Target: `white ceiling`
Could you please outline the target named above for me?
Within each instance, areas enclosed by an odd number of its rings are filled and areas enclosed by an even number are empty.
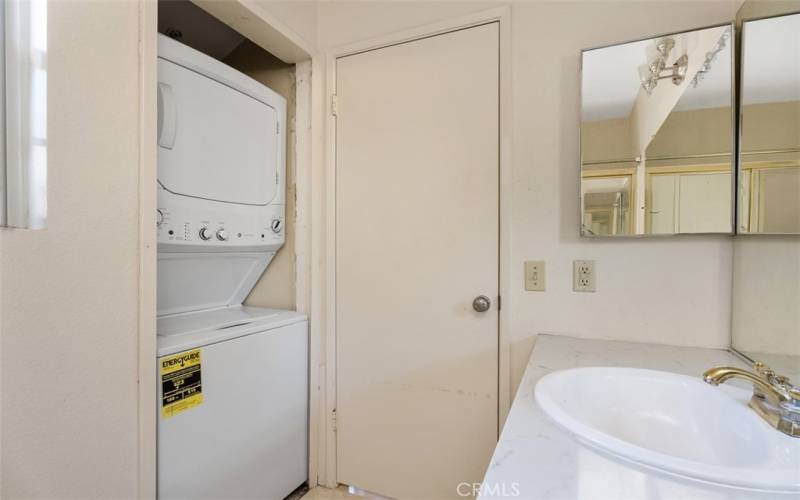
[[[708,72],[704,74],[703,78],[696,87],[690,84],[673,110],[680,111],[725,107],[730,107],[732,103],[732,87],[733,83],[732,75],[731,43],[729,39],[725,47],[717,55]]]
[[[733,45],[729,39],[722,50],[718,52],[717,56],[711,64],[711,69],[695,87],[690,82],[688,86],[675,107],[675,111],[689,111],[695,109],[720,108],[731,105],[731,88],[733,84],[733,62],[731,58],[731,45]]]
[[[742,102],[748,104],[775,102],[800,101],[800,14],[746,22],[744,32],[743,75]]]
[[[647,50],[653,39],[584,52],[583,62],[582,111],[584,121],[593,121],[629,117],[640,87],[638,68],[647,62]],[[675,107],[677,111],[731,106],[731,45],[729,41],[725,48],[718,54],[710,70],[696,88],[690,85]]]
[[[646,40],[587,51],[583,55],[582,80],[582,121],[594,121],[626,117],[630,114],[640,86],[638,67],[646,62],[646,47],[652,40]]]

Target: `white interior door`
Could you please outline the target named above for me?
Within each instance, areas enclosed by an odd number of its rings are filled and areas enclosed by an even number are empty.
[[[456,498],[458,483],[481,481],[496,443],[498,410],[498,346],[499,144],[499,24],[491,23],[344,57],[337,59],[336,193],[337,457],[338,481],[396,498]],[[481,294],[492,299],[487,312],[474,311],[473,299]]]

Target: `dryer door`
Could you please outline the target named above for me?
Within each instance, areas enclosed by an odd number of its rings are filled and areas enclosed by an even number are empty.
[[[158,141],[158,179],[164,188],[176,194],[224,202],[254,205],[267,205],[277,194],[279,157],[278,138],[278,114],[274,108],[212,79],[166,60],[158,58]]]

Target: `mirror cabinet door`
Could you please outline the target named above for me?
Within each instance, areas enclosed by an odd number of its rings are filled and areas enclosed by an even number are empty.
[[[583,51],[581,78],[581,201],[582,215],[581,234],[585,236],[614,236],[710,233],[733,233],[733,90],[732,25],[723,26],[679,33],[623,44]]]
[[[800,13],[744,22],[743,27],[741,72],[739,201],[737,233],[800,234]]]

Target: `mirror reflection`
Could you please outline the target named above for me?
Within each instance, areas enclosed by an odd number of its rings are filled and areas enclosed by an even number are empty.
[[[582,211],[582,235],[587,236],[620,236],[654,234],[732,233],[732,169],[733,163],[732,76],[732,28],[727,25],[584,51],[582,59],[581,185]]]
[[[739,191],[739,217],[738,232],[744,233],[800,234],[800,14],[744,22],[742,57],[741,112],[741,161]]]

